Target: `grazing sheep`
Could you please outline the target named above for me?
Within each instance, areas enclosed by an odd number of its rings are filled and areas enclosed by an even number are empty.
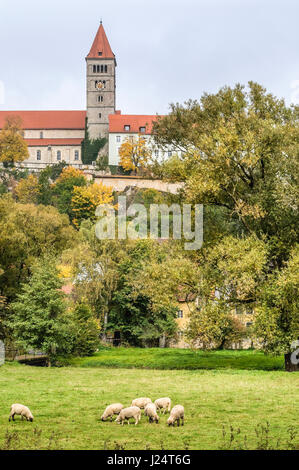
[[[112,421],[113,417],[114,414],[118,415],[120,412],[124,407],[121,403],[115,403],[106,407],[106,408],[101,418],[102,421],[106,421],[109,417],[111,418],[110,421]]]
[[[148,403],[145,408],[144,415],[149,417],[149,423],[154,422],[156,422],[158,425],[159,420],[159,416],[157,414],[157,409],[155,404],[151,403]]]
[[[173,427],[174,425],[174,423],[177,422],[177,426],[181,425],[180,424],[180,418],[181,420],[182,427],[184,424],[184,407],[181,405],[177,405],[173,407],[171,411],[170,416],[167,421],[168,426],[172,425]]]
[[[141,397],[143,398],[138,398],[133,400],[131,406],[136,406],[140,408],[141,409],[145,408],[147,404],[152,403],[152,400],[149,398]]]
[[[25,418],[23,417],[25,417],[27,421],[33,422],[34,417],[33,416],[29,408],[23,405],[19,404],[13,404],[11,407],[9,418],[9,421],[11,421],[11,418],[14,422],[14,416],[16,415],[20,415],[22,420]]]
[[[135,406],[130,406],[132,407],[125,408],[121,410],[118,416],[115,421],[122,424],[123,425],[126,419],[129,425],[129,419],[134,417],[135,421],[135,425],[137,425],[141,418],[141,411],[139,407]]]
[[[161,398],[154,401],[156,402],[154,402],[156,406],[158,411],[159,411],[162,409],[163,409],[163,413],[164,415],[166,411],[166,409],[169,413],[171,409],[171,399],[167,397],[163,397],[165,398]]]

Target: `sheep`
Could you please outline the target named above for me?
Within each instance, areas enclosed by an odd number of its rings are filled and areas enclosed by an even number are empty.
[[[115,403],[106,407],[106,408],[101,418],[102,421],[106,421],[109,417],[111,418],[110,421],[112,421],[113,417],[113,415],[117,414],[117,416],[124,407],[121,403]]]
[[[16,415],[20,415],[22,420],[25,418],[23,417],[25,417],[27,421],[33,422],[34,418],[29,408],[23,405],[19,404],[13,404],[11,407],[9,418],[9,423],[11,420],[11,418],[14,422],[14,416]]]
[[[159,410],[163,409],[163,413],[164,415],[166,411],[166,409],[169,413],[171,409],[171,399],[167,397],[163,397],[165,398],[162,398],[155,400],[154,404],[156,405],[158,411],[161,411]]]
[[[131,406],[136,406],[140,408],[141,409],[145,408],[147,404],[152,403],[152,400],[149,398],[141,397],[143,398],[138,398],[133,400]]]
[[[135,425],[137,425],[141,418],[141,411],[139,407],[135,406],[130,406],[132,407],[125,408],[121,410],[118,416],[115,421],[120,424],[120,423],[123,425],[126,419],[129,425],[129,419],[134,417],[135,421]]]
[[[172,409],[169,417],[167,421],[168,426],[172,425],[173,427],[174,425],[174,423],[177,422],[177,426],[181,425],[180,424],[180,418],[182,423],[182,427],[184,424],[184,407],[181,405],[177,405],[172,408]]]
[[[144,415],[149,417],[149,423],[153,422],[155,421],[157,425],[159,421],[159,417],[157,414],[157,409],[155,404],[151,403],[148,403],[145,408]]]

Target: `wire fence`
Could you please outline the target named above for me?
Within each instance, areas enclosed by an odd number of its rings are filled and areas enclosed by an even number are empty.
[[[5,360],[8,361],[27,361],[37,358],[46,358],[47,356],[44,352],[40,351],[34,350],[25,351],[20,349],[6,348],[5,351]]]

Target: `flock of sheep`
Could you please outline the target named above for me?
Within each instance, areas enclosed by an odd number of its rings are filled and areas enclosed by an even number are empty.
[[[141,397],[133,400],[131,406],[126,408],[120,403],[110,404],[105,410],[101,418],[105,422],[109,417],[112,422],[114,415],[117,415],[116,422],[123,425],[126,420],[129,423],[130,418],[135,419],[135,425],[137,425],[141,418],[141,409],[144,409],[144,415],[148,417],[150,423],[155,422],[158,424],[159,420],[158,411],[163,411],[163,415],[167,411],[171,413],[167,421],[168,426],[177,424],[179,426],[181,420],[181,425],[184,425],[184,407],[181,405],[176,405],[171,410],[171,399],[167,397],[157,399],[153,404],[150,398]],[[20,415],[23,421],[24,417],[27,421],[33,422],[34,418],[29,408],[20,404],[12,404],[9,416],[9,421],[14,420],[15,415]]]
[[[109,417],[111,422],[114,415],[117,415],[116,422],[123,425],[126,420],[129,423],[130,418],[135,419],[135,425],[137,425],[141,418],[141,409],[144,409],[144,415],[149,418],[149,423],[155,422],[158,424],[159,420],[158,411],[163,410],[163,415],[167,411],[171,413],[167,421],[168,426],[177,424],[179,426],[181,420],[181,425],[184,425],[184,407],[181,405],[176,405],[171,410],[171,399],[167,397],[158,399],[153,403],[150,398],[141,397],[133,400],[131,406],[126,408],[120,403],[110,404],[105,410],[101,418],[105,422]]]

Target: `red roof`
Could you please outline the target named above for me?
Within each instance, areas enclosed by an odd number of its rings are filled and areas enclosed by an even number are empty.
[[[139,133],[141,127],[146,127],[145,134],[151,134],[152,130],[153,122],[157,121],[158,115],[127,115],[115,114],[113,115],[109,115],[109,133],[129,133],[127,132],[135,133]],[[125,130],[125,126],[130,126],[130,130]]]
[[[47,146],[45,147],[52,146],[80,146],[82,142],[83,139],[50,139],[44,138],[46,139],[25,139],[26,142],[29,147],[33,147],[35,146],[42,147]]]
[[[110,58],[115,59],[115,57],[114,53],[113,53],[108,40],[103,26],[102,23],[101,23],[97,33],[90,51],[87,57],[87,58],[108,59],[106,58],[112,59]]]
[[[0,111],[0,130],[4,125],[6,116],[18,116],[22,119],[23,129],[29,129],[85,129],[85,125],[86,111]]]

